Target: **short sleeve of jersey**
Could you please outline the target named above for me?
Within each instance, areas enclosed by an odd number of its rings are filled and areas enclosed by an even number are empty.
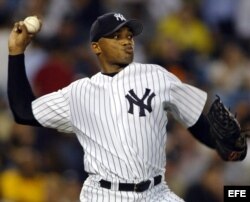
[[[190,127],[195,124],[202,112],[207,98],[207,93],[197,88],[187,84],[179,82],[172,82],[170,85],[170,89],[169,96],[170,102],[168,106],[169,109],[177,120],[179,120],[184,126],[189,127]]]
[[[73,130],[71,124],[70,113],[69,96],[71,85],[69,85],[69,86],[57,91],[43,96],[37,99],[32,102],[32,107],[33,113],[35,117],[40,124],[45,127],[57,129],[58,131],[63,132],[69,133],[73,132]]]

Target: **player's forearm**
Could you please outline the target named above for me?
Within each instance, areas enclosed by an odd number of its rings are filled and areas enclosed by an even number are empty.
[[[20,54],[18,55],[9,55],[8,72],[8,96],[10,108],[13,114],[14,118],[17,123],[22,124],[36,126],[41,126],[34,117],[32,110],[31,104],[35,97],[33,93],[30,85],[27,78],[25,70],[24,58],[24,54]]]
[[[210,134],[210,126],[208,121],[207,120],[205,115],[203,114],[202,113],[198,120],[193,126],[188,128],[188,129],[193,136],[202,143],[209,147],[214,149],[215,147],[214,141],[213,140]]]

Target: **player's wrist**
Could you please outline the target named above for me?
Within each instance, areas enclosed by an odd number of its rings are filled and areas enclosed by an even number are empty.
[[[16,49],[9,48],[9,55],[19,55],[24,53],[25,51],[25,49],[21,48],[14,48]]]

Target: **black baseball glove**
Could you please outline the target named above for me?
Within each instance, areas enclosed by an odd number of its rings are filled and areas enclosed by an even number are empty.
[[[210,125],[210,133],[214,142],[216,150],[223,160],[228,161],[239,161],[243,160],[246,156],[247,152],[247,147],[246,138],[245,134],[242,133],[240,125],[236,118],[223,104],[218,95],[217,98],[212,104],[207,115],[207,118]]]

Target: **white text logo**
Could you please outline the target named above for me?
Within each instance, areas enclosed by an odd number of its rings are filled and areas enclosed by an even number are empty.
[[[116,13],[115,15],[114,13],[114,16],[118,22],[119,21],[121,20],[122,21],[126,21],[125,17],[121,14],[120,13]]]

